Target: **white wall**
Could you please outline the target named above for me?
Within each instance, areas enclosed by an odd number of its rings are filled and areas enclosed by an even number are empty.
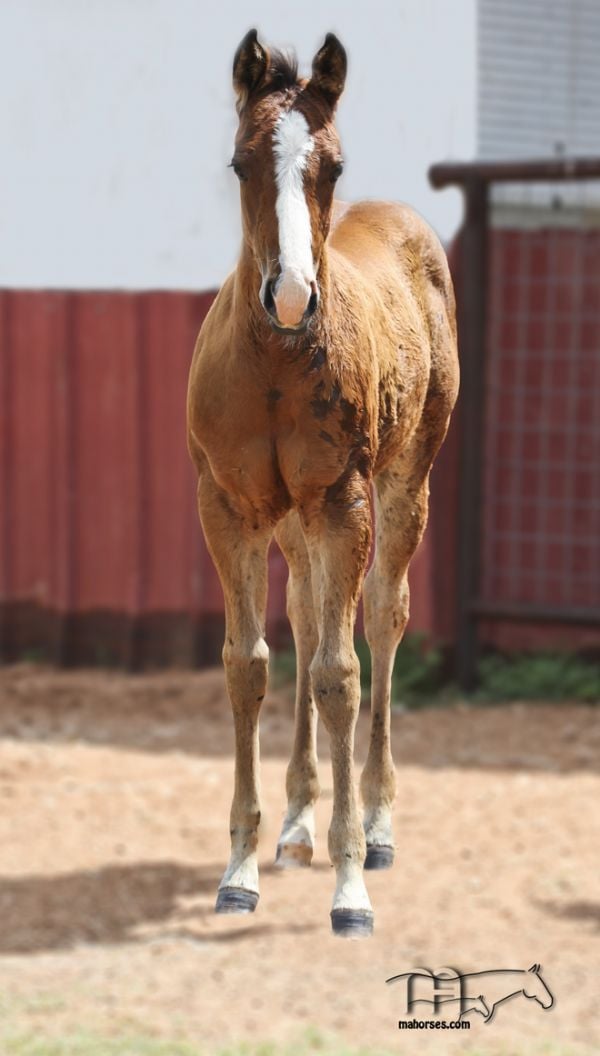
[[[235,262],[239,240],[236,178],[226,166],[230,159],[236,122],[230,78],[233,53],[243,34],[255,23],[264,42],[296,47],[305,72],[328,29],[337,32],[349,52],[349,80],[337,120],[348,165],[339,187],[342,198],[380,197],[410,201],[446,239],[459,223],[461,203],[458,191],[432,192],[425,177],[428,165],[437,159],[474,157],[476,134],[476,79],[475,0],[379,0],[353,5],[346,0],[304,0],[300,4],[271,0],[202,3],[198,0],[2,0],[0,7],[0,286],[209,288],[218,285]]]

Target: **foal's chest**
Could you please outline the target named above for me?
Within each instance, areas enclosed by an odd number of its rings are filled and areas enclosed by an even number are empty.
[[[293,506],[300,507],[335,482],[346,467],[351,451],[362,443],[358,412],[333,383],[317,383],[289,393],[283,385],[268,388],[263,392],[247,390],[246,401],[235,398],[226,422],[221,416],[203,427],[202,445],[208,457],[213,476],[240,511],[277,519]],[[365,435],[364,447],[369,443]]]

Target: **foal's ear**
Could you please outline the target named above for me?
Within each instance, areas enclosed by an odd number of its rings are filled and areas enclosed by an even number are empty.
[[[233,65],[233,83],[237,98],[237,107],[238,113],[242,110],[246,103],[250,94],[259,86],[265,76],[269,59],[268,53],[258,41],[256,29],[252,29],[246,35],[241,42],[235,54]]]
[[[347,60],[346,51],[336,36],[332,33],[328,33],[322,46],[315,56],[312,66],[312,76],[309,84],[325,95],[331,105],[335,106],[343,90],[345,82],[347,69]]]

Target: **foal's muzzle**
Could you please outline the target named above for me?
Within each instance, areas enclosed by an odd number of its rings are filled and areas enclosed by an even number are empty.
[[[278,333],[288,336],[292,336],[303,333],[307,330],[310,320],[317,310],[319,299],[319,295],[316,282],[311,283],[311,293],[300,322],[292,326],[282,324],[278,319],[274,293],[274,280],[270,277],[264,284],[261,294],[261,299],[272,329]]]

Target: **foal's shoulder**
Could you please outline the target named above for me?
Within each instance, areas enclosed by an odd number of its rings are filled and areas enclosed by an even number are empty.
[[[366,248],[371,254],[379,252],[378,248],[390,251],[403,267],[410,272],[420,270],[435,285],[448,292],[451,286],[446,253],[437,235],[420,214],[404,203],[374,200],[364,200],[350,205],[334,203],[342,207],[334,214],[334,225],[330,237],[333,248],[351,258]]]
[[[350,239],[354,233],[358,237],[368,232],[378,239],[398,245],[409,244],[416,246],[437,247],[443,254],[443,249],[435,233],[420,214],[404,203],[376,200],[365,200],[350,204],[334,202],[334,225],[331,236],[333,244]]]
[[[233,302],[235,273],[233,271],[225,280],[216,295],[202,323],[195,346],[193,361],[197,360],[203,355],[209,354],[211,349],[215,350],[215,344],[220,345],[228,332],[228,326],[231,316]]]
[[[232,271],[222,284],[213,301],[203,323],[200,333],[200,337],[206,332],[212,329],[221,327],[224,320],[231,312],[233,302],[235,279],[235,271]]]
[[[190,394],[215,387],[219,388],[219,372],[229,341],[234,284],[233,272],[224,282],[214,299],[202,323],[195,345],[190,368],[188,390]]]

